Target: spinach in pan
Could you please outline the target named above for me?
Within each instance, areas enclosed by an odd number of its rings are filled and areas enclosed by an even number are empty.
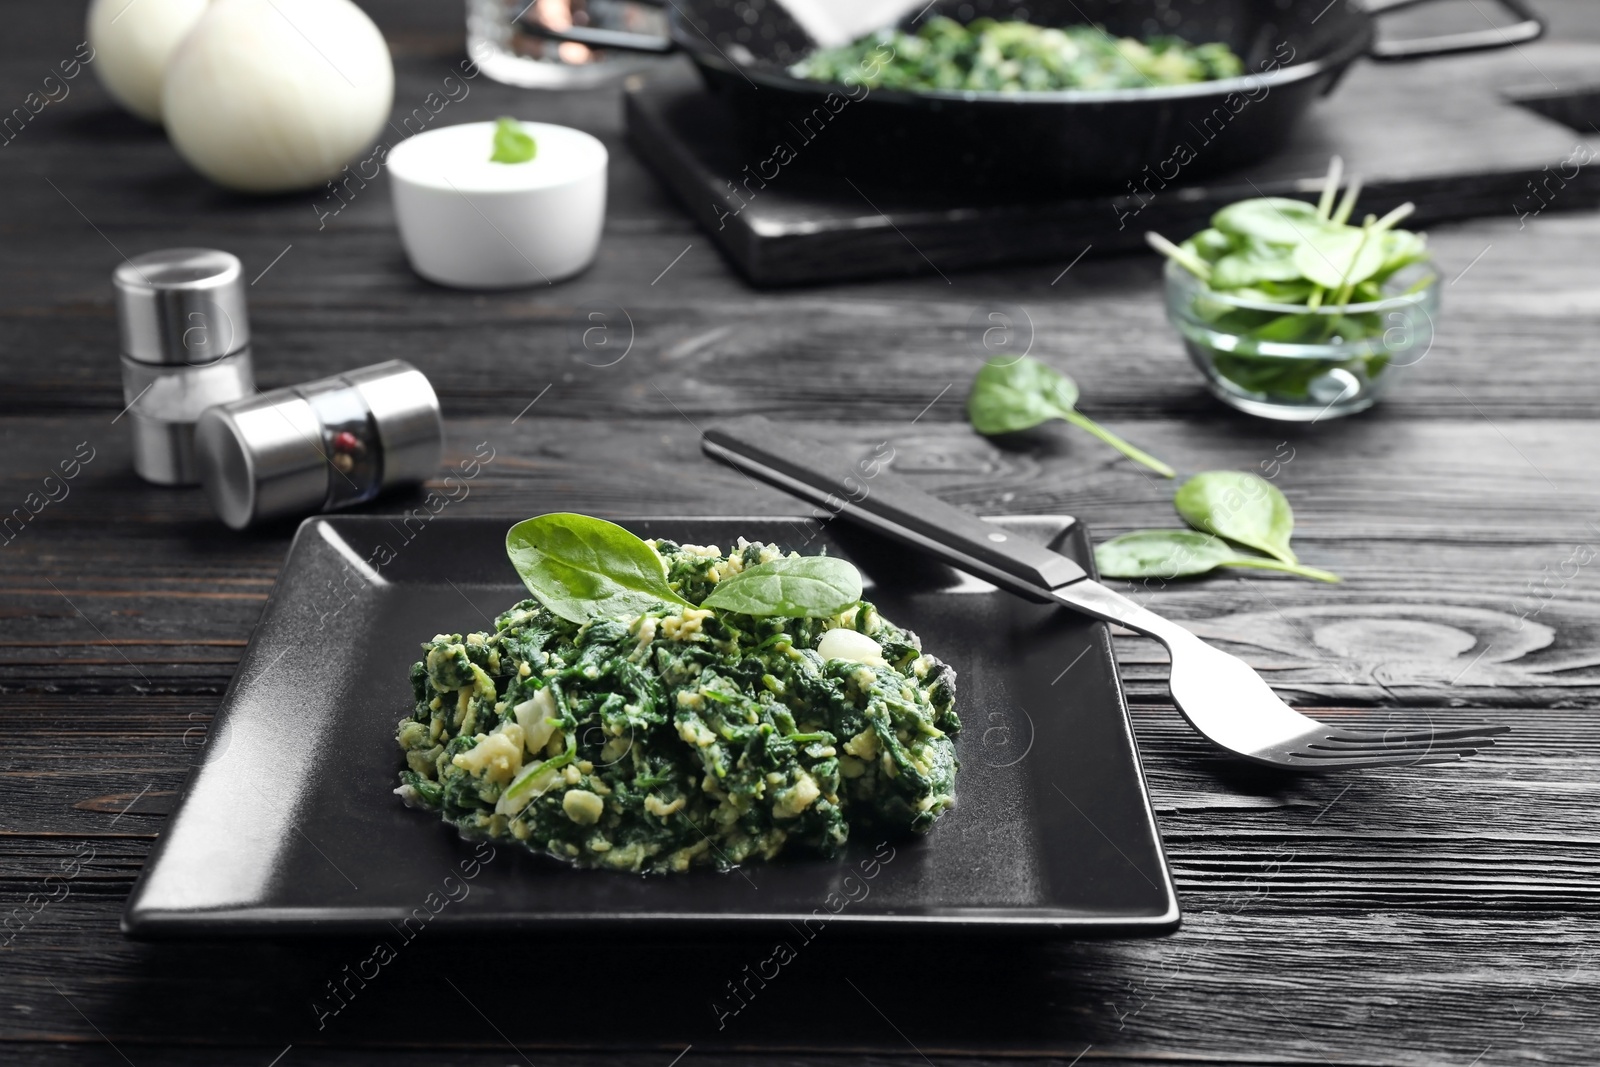
[[[790,68],[794,75],[811,80],[903,90],[1048,91],[1069,89],[1108,90],[1183,85],[1242,75],[1243,63],[1224,43],[1193,44],[1169,35],[1142,40],[1114,37],[1098,26],[1043,27],[1025,22],[979,18],[965,25],[944,16],[929,18],[914,34],[887,28],[845,46],[817,51]]]

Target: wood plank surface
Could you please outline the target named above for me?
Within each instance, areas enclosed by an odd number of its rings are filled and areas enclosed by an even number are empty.
[[[1220,414],[1163,317],[1158,264],[1149,256],[1086,259],[1062,274],[1083,246],[1064,247],[1058,262],[977,273],[760,294],[745,287],[625,146],[616,93],[528,94],[476,78],[466,98],[442,111],[437,122],[479,120],[519,108],[531,118],[560,118],[600,135],[612,155],[607,234],[595,267],[560,287],[475,295],[430,286],[406,270],[385,188],[373,182],[333,215],[325,193],[246,200],[211,187],[179,161],[159,132],[115,112],[96,83],[83,76],[58,115],[47,109],[6,151],[10,163],[0,256],[0,349],[19,354],[0,400],[0,414],[122,409],[109,272],[127,254],[188,243],[224,247],[240,256],[255,282],[249,293],[258,379],[266,389],[401,355],[431,376],[450,414],[514,413],[542,385],[557,380],[592,417],[670,416],[658,385],[690,416],[750,410],[841,420],[912,417],[947,383],[969,379],[982,357],[989,312],[1007,310],[1017,327],[1004,343],[1057,361],[1081,382],[1086,412],[1136,417]],[[1600,320],[1600,217],[1553,210],[1520,220],[1508,218],[1433,228],[1434,254],[1447,281],[1436,343],[1387,405],[1409,417],[1588,417],[1600,401],[1600,386],[1584,354]],[[406,114],[454,69],[449,55],[400,55],[396,112]],[[580,343],[591,310],[609,311],[608,347],[591,351]],[[119,180],[106,181],[99,159],[114,145]],[[957,418],[955,406],[929,417]]]
[[[426,286],[406,270],[381,182],[318,227],[316,195],[250,200],[218,192],[190,173],[157,133],[123,117],[87,74],[0,153],[0,517],[25,509],[0,536],[0,1056],[4,1064],[502,1065],[885,1064],[1584,1064],[1600,1045],[1595,937],[1600,910],[1600,585],[1585,555],[1600,538],[1595,336],[1600,320],[1600,214],[1562,213],[1437,226],[1432,242],[1450,277],[1436,346],[1388,401],[1361,417],[1295,428],[1246,419],[1208,400],[1161,315],[1156,264],[1140,256],[1054,265],[766,294],[746,288],[627,150],[617,92],[528,94],[480,80],[443,123],[514,113],[590,128],[612,148],[611,205],[600,263],[560,288],[476,296]],[[968,323],[1002,309],[1022,326],[1010,339],[1075,375],[1088,413],[1186,471],[1271,464],[1296,511],[1301,556],[1346,576],[1337,588],[1263,574],[1126,590],[1253,662],[1293,701],[1329,718],[1394,724],[1502,721],[1514,727],[1501,746],[1461,765],[1300,780],[1220,758],[1169,707],[1159,649],[1126,634],[1117,643],[1147,774],[1186,917],[1176,936],[1150,941],[1000,943],[964,938],[912,944],[821,936],[737,1015],[718,1020],[726,984],[772,953],[770,943],[415,942],[332,1015],[328,990],[373,952],[352,942],[136,944],[117,933],[121,906],[176,797],[281,564],[293,524],[233,535],[214,522],[198,492],[145,486],[130,471],[108,277],[120,254],[186,242],[230,248],[261,278],[249,290],[260,378],[268,388],[388,358],[410,358],[437,384],[446,408],[449,464],[489,441],[496,457],[448,513],[513,518],[549,508],[620,514],[788,513],[793,502],[699,456],[698,425],[753,409],[844,441],[894,441],[899,472],[976,513],[1075,513],[1100,536],[1173,523],[1170,489],[1064,426],[990,442],[965,429],[960,396],[984,352]],[[368,5],[395,47],[401,116],[460,60],[459,5],[388,0]],[[0,42],[0,100],[18,99],[81,39],[79,6],[10,4]],[[1580,0],[1541,0],[1562,39],[1600,41],[1600,9]],[[1482,25],[1472,5],[1445,5],[1397,18],[1399,29]],[[594,308],[610,313],[616,347],[583,347],[573,326]],[[83,446],[94,452],[63,493],[44,482]],[[399,512],[418,499],[400,495],[373,508]]]

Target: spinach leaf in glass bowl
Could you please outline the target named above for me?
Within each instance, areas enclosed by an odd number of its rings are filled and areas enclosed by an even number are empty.
[[[1341,166],[1336,158],[1318,204],[1267,196],[1237,202],[1216,213],[1210,226],[1177,245],[1156,234],[1147,235],[1151,245],[1170,258],[1166,272],[1168,315],[1215,394],[1233,406],[1265,417],[1304,421],[1352,413],[1370,406],[1392,382],[1397,370],[1419,361],[1431,345],[1438,295],[1437,278],[1429,266],[1425,236],[1395,228],[1415,210],[1408,202],[1381,217],[1366,215],[1359,226],[1349,225],[1361,188],[1357,179],[1338,197]]]

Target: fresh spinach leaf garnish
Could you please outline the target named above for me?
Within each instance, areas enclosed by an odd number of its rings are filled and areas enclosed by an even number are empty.
[[[1179,514],[1193,527],[1254,549],[1290,564],[1298,564],[1298,559],[1289,544],[1294,522],[1292,509],[1281,491],[1265,479],[1255,473],[1223,470],[1203,472],[1187,480],[1176,493],[1174,503]]]
[[[1166,477],[1175,477],[1175,471],[1168,465],[1123,440],[1075,410],[1080,391],[1072,379],[1037,360],[1025,357],[994,357],[978,372],[968,397],[967,412],[971,425],[979,434],[992,435],[1016,432],[1032,428],[1052,419],[1061,419],[1090,433],[1136,462]]]
[[[508,117],[502,117],[497,120],[493,140],[493,151],[490,157],[491,162],[510,164],[524,163],[533,160],[537,153],[537,145],[534,137],[527,132],[520,122]]]
[[[720,580],[700,606],[747,615],[796,618],[834,616],[861,600],[862,582],[857,568],[842,559],[826,556],[800,556],[782,558],[752,567]]]
[[[582,623],[594,618],[636,615],[660,606],[695,607],[669,584],[666,565],[652,545],[612,522],[580,514],[552,513],[519,522],[507,534],[507,555],[532,594],[550,611],[570,621]],[[833,616],[860,601],[863,587],[859,571],[845,560],[823,556],[790,556],[751,566],[718,581],[699,606],[753,616],[799,618]]]
[[[589,516],[567,513],[551,513],[522,521],[507,531],[507,555],[532,594],[550,611],[570,621],[581,623],[601,615],[635,615],[661,604],[693,607],[668,585],[665,563],[649,544],[616,524]]]
[[[1202,575],[1220,567],[1243,567],[1280,571],[1331,583],[1339,582],[1341,578],[1329,572],[1262,556],[1249,555],[1238,551],[1218,537],[1197,531],[1179,530],[1140,530],[1119,536],[1095,547],[1095,561],[1101,576],[1128,579],[1158,578],[1165,579]]]

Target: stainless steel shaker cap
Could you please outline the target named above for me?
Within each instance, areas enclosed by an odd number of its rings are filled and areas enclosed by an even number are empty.
[[[436,472],[442,453],[442,424],[437,397],[426,377],[404,361],[390,361],[303,385],[283,388],[206,410],[194,431],[200,478],[218,516],[235,530],[273,518],[301,515],[364,501],[386,487],[425,480]],[[364,456],[360,463],[343,464],[355,448]]]
[[[113,273],[122,353],[133,359],[150,364],[207,364],[248,346],[250,337],[242,264],[236,256],[220,250],[197,248],[173,248],[138,255],[120,264]]]
[[[291,390],[281,389],[212,408],[203,413],[195,428],[195,450],[202,484],[218,516],[231,528],[241,529],[265,519],[319,510],[326,496],[328,478],[321,425],[309,403]]]
[[[383,446],[383,482],[384,486],[425,480],[437,471],[442,453],[442,421],[438,399],[427,377],[404,361],[394,360],[355,370],[342,376],[361,395],[373,417]]]

